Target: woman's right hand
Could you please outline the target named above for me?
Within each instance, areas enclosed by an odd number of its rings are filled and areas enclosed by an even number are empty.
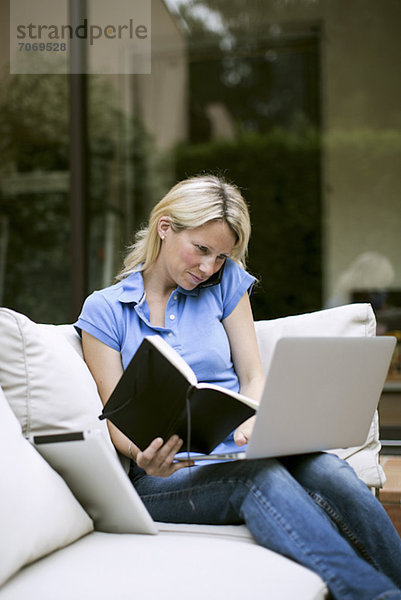
[[[175,456],[182,446],[182,441],[177,435],[173,435],[165,444],[161,438],[157,438],[143,451],[138,449],[134,457],[137,465],[144,470],[149,475],[163,477],[167,477],[183,467],[193,466],[193,461],[173,462]]]

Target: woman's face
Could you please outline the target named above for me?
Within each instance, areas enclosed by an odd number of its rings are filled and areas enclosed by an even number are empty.
[[[163,237],[162,248],[159,257],[163,264],[168,281],[174,286],[179,285],[184,289],[191,290],[208,279],[221,268],[226,258],[231,254],[237,237],[227,223],[223,221],[211,221],[200,227],[192,229],[187,229],[177,233],[173,231],[167,218],[163,217],[159,223],[159,234]]]

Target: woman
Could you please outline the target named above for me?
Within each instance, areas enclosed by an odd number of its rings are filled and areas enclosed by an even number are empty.
[[[91,295],[85,303],[76,327],[81,331],[85,359],[97,383],[102,401],[106,401],[144,336],[158,333],[178,351],[194,370],[198,379],[219,384],[257,399],[261,396],[264,380],[257,344],[249,298],[255,279],[244,270],[250,227],[248,208],[237,188],[212,175],[188,179],[174,186],[152,211],[148,227],[140,232],[126,260],[119,283]],[[223,524],[245,523],[259,544],[291,558],[318,573],[327,584],[334,598],[376,599],[401,598],[401,542],[381,506],[347,464],[331,454],[317,454],[276,459],[232,462],[195,466],[190,462],[174,462],[174,456],[181,449],[182,441],[175,436],[168,440],[156,439],[146,449],[140,449],[109,422],[113,443],[120,452],[131,459],[130,478],[153,517],[159,521]],[[226,451],[246,444],[252,429],[251,419],[241,425],[222,445]]]

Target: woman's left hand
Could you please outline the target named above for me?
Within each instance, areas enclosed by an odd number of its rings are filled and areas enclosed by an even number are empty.
[[[253,429],[255,420],[255,416],[252,416],[244,422],[235,430],[234,435],[234,440],[237,446],[242,446],[248,443],[250,437]]]

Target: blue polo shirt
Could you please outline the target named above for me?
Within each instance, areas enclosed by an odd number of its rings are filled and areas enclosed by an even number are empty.
[[[239,382],[232,363],[230,347],[222,322],[234,309],[245,292],[250,292],[256,279],[227,257],[221,282],[210,287],[188,290],[178,287],[171,294],[167,304],[165,316],[165,328],[152,325],[141,272],[133,273],[118,283],[102,290],[93,292],[86,300],[75,326],[79,333],[84,330],[107,345],[121,353],[123,368],[125,369],[144,338],[149,335],[160,335],[182,356],[194,371],[199,382],[213,383],[235,391],[239,391]],[[239,451],[231,434],[214,451],[219,453]],[[204,466],[210,462],[205,461],[200,464]]]
[[[121,353],[123,368],[126,368],[145,336],[157,334],[164,338],[185,360],[194,371],[199,382],[207,382],[217,384],[238,392],[239,382],[232,363],[229,343],[222,322],[233,310],[244,293],[251,290],[255,279],[232,260],[227,258],[221,282],[213,286],[188,290],[178,287],[170,294],[166,309],[164,327],[154,326],[150,321],[150,316],[141,272],[135,272],[116,284],[91,294],[84,303],[81,314],[75,325],[78,331],[84,330],[107,345]]]

